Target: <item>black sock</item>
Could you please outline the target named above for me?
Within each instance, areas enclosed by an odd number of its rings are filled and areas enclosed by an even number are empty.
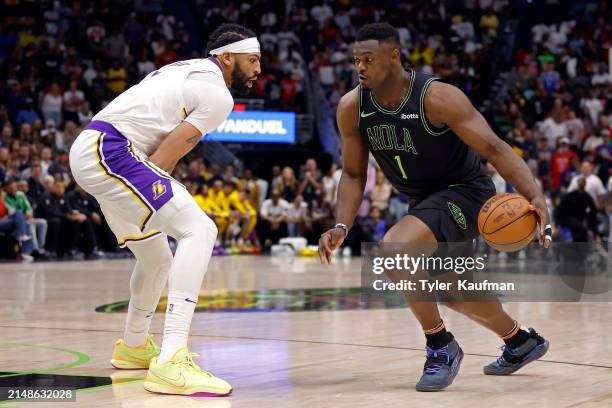
[[[512,330],[505,335],[501,336],[506,345],[511,348],[516,348],[524,344],[530,337],[530,335],[528,331],[521,329],[520,325],[515,320],[515,325]]]
[[[452,334],[445,329],[444,321],[441,321],[435,328],[428,330],[424,330],[425,335],[427,340],[427,346],[434,349],[438,349],[444,347],[450,343],[454,338]]]

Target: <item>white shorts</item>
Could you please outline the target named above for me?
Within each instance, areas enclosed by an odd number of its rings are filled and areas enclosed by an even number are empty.
[[[70,151],[70,165],[75,181],[97,200],[111,229],[117,238],[119,245],[123,247],[130,241],[142,241],[160,234],[158,230],[149,227],[150,222],[155,213],[175,196],[176,189],[185,189],[182,185],[175,180],[166,172],[151,163],[135,149],[131,142],[110,124],[102,121],[93,121],[82,131],[73,144]],[[184,199],[186,194],[177,194],[176,198]]]

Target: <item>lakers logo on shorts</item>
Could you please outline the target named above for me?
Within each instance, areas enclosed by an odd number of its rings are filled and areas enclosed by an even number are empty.
[[[152,188],[154,195],[153,199],[156,200],[160,197],[166,193],[166,186],[161,183],[161,180],[158,180],[152,184]]]
[[[461,228],[465,230],[467,229],[467,226],[466,219],[460,207],[454,203],[452,202],[447,202],[448,207],[451,214],[456,222],[459,226]]]

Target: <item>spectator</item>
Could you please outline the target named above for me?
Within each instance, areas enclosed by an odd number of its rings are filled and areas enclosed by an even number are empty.
[[[372,237],[367,241],[372,241],[377,242],[381,241],[387,229],[386,221],[382,217],[382,210],[375,206],[372,206],[369,214],[367,218],[362,222],[364,231],[367,236]]]
[[[52,119],[48,119],[46,122],[46,127],[41,132],[41,140],[45,146],[56,149],[63,149],[64,145],[63,133],[56,128],[56,122]]]
[[[292,202],[297,194],[298,187],[294,172],[292,168],[287,166],[283,168],[280,181],[277,181],[275,185],[273,185],[273,189],[277,189],[280,193],[281,197],[288,202]]]
[[[24,108],[20,110],[17,114],[15,122],[18,127],[24,124],[32,124],[35,120],[40,119],[39,115],[34,109],[34,104],[32,98],[25,98],[25,104]]]
[[[581,163],[580,174],[574,177],[571,181],[567,192],[577,191],[578,187],[578,182],[582,179],[585,183],[584,190],[591,196],[598,209],[604,209],[605,205],[604,198],[605,200],[606,191],[601,179],[593,173],[593,165],[589,160],[585,160]]]
[[[107,71],[107,86],[114,96],[118,95],[126,90],[127,86],[127,72],[125,68],[121,65],[119,60],[115,60],[112,65]]]
[[[295,199],[294,202],[289,205],[287,211],[287,220],[288,236],[293,237],[304,235],[304,225],[308,218],[308,204],[304,202],[303,197],[298,194]]]
[[[257,226],[260,239],[264,242],[264,246],[268,249],[270,245],[277,243],[282,238],[287,236],[287,209],[289,205],[287,201],[281,198],[280,191],[273,189],[271,193],[271,198],[267,199],[263,202],[260,214],[260,220]]]
[[[21,256],[26,260],[30,260],[28,253],[31,252],[31,238],[29,234],[30,229],[23,212],[19,211],[10,212],[5,203],[5,194],[3,188],[0,191],[0,232],[10,235],[19,245]]]
[[[103,250],[107,252],[117,252],[119,249],[117,241],[114,235],[106,223],[100,207],[96,200],[79,185],[75,183],[74,190],[67,193],[66,198],[72,210],[84,215],[87,219],[87,223],[81,223],[81,229],[89,229],[89,226],[93,227],[92,242],[93,247],[91,258],[99,256],[95,250],[98,243]],[[86,234],[90,233],[88,230]]]
[[[597,211],[593,200],[589,194],[585,191],[586,182],[584,178],[580,177],[577,181],[577,189],[565,195],[558,206],[555,211],[555,218],[557,223],[562,227],[568,228],[571,232],[573,242],[588,242],[588,231],[591,230],[594,236],[597,236],[596,223],[596,215]]]
[[[313,244],[317,243],[320,236],[323,232],[331,227],[332,223],[332,213],[330,205],[324,201],[324,198],[322,190],[316,190],[315,195],[313,200],[309,202],[309,217],[306,224],[306,229],[307,231],[306,236],[309,242]]]
[[[95,238],[92,224],[85,215],[71,208],[69,203],[65,195],[65,186],[63,181],[58,179],[53,182],[51,190],[43,195],[37,205],[36,212],[36,218],[43,218],[47,221],[48,227],[46,246],[47,251],[60,257],[74,258],[75,254],[75,250],[79,244],[88,258],[92,255],[95,244]],[[83,237],[79,238],[82,232]]]
[[[567,126],[563,121],[562,112],[556,112],[553,117],[547,118],[541,125],[540,130],[544,135],[548,139],[549,145],[554,146],[559,138],[567,138],[569,134],[569,130]]]
[[[38,164],[32,165],[30,177],[27,180],[28,188],[28,192],[27,196],[28,200],[35,211],[35,206],[39,201],[42,195],[45,193],[45,189],[40,180],[42,179],[42,169],[40,163]]]
[[[324,198],[325,202],[333,206],[336,200],[337,181],[334,177],[338,168],[337,163],[332,163],[326,175],[322,178],[321,183],[324,194]]]
[[[45,95],[42,100],[41,108],[45,121],[47,124],[51,121],[55,126],[61,126],[62,122],[62,113],[63,101],[62,97],[58,83],[52,83],[49,91]]]
[[[18,191],[16,180],[12,179],[5,183],[5,189],[4,204],[10,213],[20,212],[24,216],[28,226],[28,235],[32,241],[32,255],[36,258],[45,257],[45,245],[47,230],[47,223],[45,219],[41,218],[34,218],[33,210],[25,193]]]
[[[577,154],[569,149],[569,139],[563,136],[559,141],[559,147],[552,155],[550,169],[551,167],[551,188],[554,190],[560,187],[565,180],[564,178],[567,172],[576,167],[575,163],[578,159]]]
[[[382,171],[378,170],[376,173],[376,178],[375,185],[370,194],[370,198],[372,207],[377,207],[378,211],[384,215],[386,212],[391,194],[391,186],[385,177]]]
[[[70,86],[68,90],[64,92],[63,99],[63,104],[66,114],[65,120],[78,121],[78,113],[81,109],[82,106],[85,101],[85,97],[84,92],[78,89],[78,81],[74,79],[70,81]]]
[[[86,125],[90,122],[93,117],[93,113],[90,107],[90,106],[89,102],[85,101],[81,106],[78,112],[78,122],[81,126],[85,126]]]

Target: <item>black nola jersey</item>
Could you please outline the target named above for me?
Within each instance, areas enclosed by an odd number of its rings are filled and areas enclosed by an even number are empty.
[[[396,109],[392,111],[384,108],[378,103],[370,90],[358,85],[359,111],[358,126],[362,137],[387,178],[396,189],[414,198],[423,197],[452,185],[466,183],[480,176],[486,175],[486,168],[482,159],[470,148],[448,127],[436,128],[427,119],[424,112],[424,98],[429,85],[438,78],[411,70],[411,79],[408,92]]]

